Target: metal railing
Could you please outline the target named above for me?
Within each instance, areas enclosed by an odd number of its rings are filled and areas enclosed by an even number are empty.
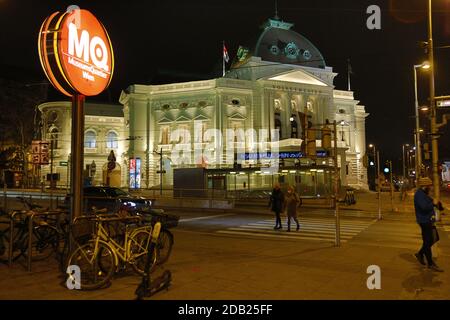
[[[33,233],[34,221],[35,217],[50,216],[59,216],[66,211],[57,210],[59,211],[47,211],[43,212],[29,211],[15,211],[10,214],[10,230],[8,248],[8,266],[11,267],[13,260],[14,238],[14,232],[16,220],[16,215],[24,215],[28,218],[27,233],[27,244],[28,242],[27,251],[27,271],[31,272],[32,268],[32,261],[33,239]]]

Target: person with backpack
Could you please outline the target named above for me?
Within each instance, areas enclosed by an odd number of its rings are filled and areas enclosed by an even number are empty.
[[[291,218],[295,221],[297,225],[296,230],[298,231],[300,227],[300,225],[297,216],[297,209],[301,204],[301,200],[298,194],[297,194],[292,186],[289,186],[288,189],[285,199],[286,207],[287,219],[287,223],[288,227],[287,231],[290,232]]]
[[[274,229],[275,230],[282,229],[281,218],[281,212],[283,211],[284,205],[284,194],[281,189],[279,183],[275,184],[275,185],[270,197],[269,206],[273,212],[275,212],[276,219],[276,223]]]

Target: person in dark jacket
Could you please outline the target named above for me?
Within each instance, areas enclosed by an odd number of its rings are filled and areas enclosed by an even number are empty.
[[[275,184],[274,188],[271,194],[270,199],[269,206],[274,213],[275,211],[276,219],[276,223],[274,228],[275,230],[280,229],[282,229],[281,218],[281,212],[283,211],[284,207],[284,195],[281,189],[279,184]]]
[[[430,196],[432,185],[432,180],[426,177],[424,178],[419,178],[418,183],[418,188],[414,196],[414,203],[416,218],[416,220],[420,227],[422,232],[422,237],[423,243],[421,249],[414,255],[422,265],[426,265],[424,258],[425,257],[427,261],[428,268],[434,271],[442,272],[443,270],[439,268],[433,260],[431,248],[433,244],[433,227],[435,218],[434,205],[433,200]]]
[[[287,231],[290,232],[291,219],[293,219],[296,223],[297,227],[296,228],[297,232],[300,228],[300,226],[297,215],[297,209],[300,204],[301,199],[300,198],[292,186],[289,186],[285,198],[286,209],[287,219],[287,224],[288,226]]]

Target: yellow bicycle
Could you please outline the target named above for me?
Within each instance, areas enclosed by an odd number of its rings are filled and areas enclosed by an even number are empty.
[[[76,248],[70,256],[68,260],[68,265],[74,265],[79,267],[80,271],[80,283],[81,289],[87,290],[91,290],[99,288],[105,285],[119,268],[121,262],[130,264],[137,274],[143,275],[148,250],[150,246],[152,226],[139,226],[126,224],[126,229],[124,235],[123,242],[117,239],[112,237],[106,225],[113,222],[140,222],[140,217],[130,217],[120,218],[116,217],[96,215],[97,216],[84,216],[77,219],[85,219],[91,222],[95,223],[95,231],[92,240]],[[155,251],[152,258],[152,269],[156,264],[157,254]]]

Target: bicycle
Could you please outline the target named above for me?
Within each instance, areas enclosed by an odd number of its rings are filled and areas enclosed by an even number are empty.
[[[92,239],[85,244],[76,248],[70,255],[68,261],[68,265],[76,265],[80,268],[81,276],[80,283],[81,289],[90,290],[101,288],[109,281],[115,272],[119,270],[121,263],[130,264],[136,273],[143,275],[148,250],[150,243],[152,230],[152,226],[146,226],[126,225],[126,228],[122,244],[112,238],[109,233],[105,224],[113,222],[141,221],[140,217],[116,217],[95,215],[95,216],[86,216],[78,218],[78,220],[86,220],[95,224],[95,231]],[[154,253],[151,271],[156,264],[156,254]],[[134,227],[130,231],[129,227]]]
[[[34,212],[35,211],[19,211],[15,210],[2,215],[8,217],[8,221],[2,221],[3,224],[7,223],[8,225],[1,233],[3,248],[1,256],[9,256],[9,252],[11,237],[10,221],[13,220],[14,227],[12,237],[12,245],[11,260],[16,261],[21,257],[28,258],[29,234],[29,220]],[[42,219],[38,219],[33,224],[31,238],[32,236],[32,249],[31,254],[33,260],[42,260],[48,258],[56,249],[56,244],[54,240],[57,236],[57,229]]]
[[[165,214],[162,210],[143,210],[131,212],[136,216],[142,217],[145,222],[150,223],[153,227],[157,222],[161,222],[161,229],[156,247],[157,261],[157,265],[161,265],[168,261],[171,254],[174,243],[174,237],[169,229],[177,226],[178,224],[179,216]]]

